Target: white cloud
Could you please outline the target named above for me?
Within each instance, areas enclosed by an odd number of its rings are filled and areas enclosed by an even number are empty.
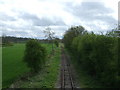
[[[99,8],[95,13],[98,13],[97,20],[99,15],[99,21],[98,19],[97,21],[95,16],[91,17],[87,17],[83,16],[86,14],[80,15],[82,14],[80,11],[80,10],[84,12],[84,13],[88,13],[90,11],[89,15],[94,15],[94,13],[92,14],[91,14],[93,9],[95,9],[95,7],[90,8],[90,6],[85,12],[85,6],[81,6],[82,4],[82,2],[89,2],[94,3],[92,2],[97,2],[99,1],[97,0],[1,0],[0,3],[0,21],[1,27],[0,25],[0,30],[4,30],[4,33],[6,33],[6,35],[10,35],[19,36],[30,37],[43,38],[44,36],[43,32],[41,31],[45,29],[45,27],[49,26],[56,32],[56,36],[61,37],[68,28],[69,27],[72,25],[82,25],[87,29],[90,31],[91,30],[97,31],[98,29],[102,31],[110,30],[110,29],[114,28],[114,23],[115,25],[118,18],[118,1],[120,0],[102,0],[98,2],[103,2],[103,6],[101,3],[100,7],[104,9],[104,8],[110,8],[105,11],[103,9],[103,14],[99,13]],[[74,7],[79,7],[76,13],[79,14],[78,17],[75,15],[76,8],[72,8]],[[69,9],[73,9],[73,12],[66,11]],[[82,7],[83,9],[83,10],[81,9]],[[111,12],[109,12],[110,9]],[[108,10],[109,13],[107,13]]]

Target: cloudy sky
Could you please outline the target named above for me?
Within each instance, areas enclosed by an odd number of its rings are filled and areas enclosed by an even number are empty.
[[[118,1],[120,0],[0,0],[0,30],[1,36],[3,32],[5,35],[21,37],[43,38],[45,36],[43,32],[47,27],[49,27],[55,32],[57,37],[62,38],[62,37],[64,33],[68,28],[72,26],[81,25],[85,27],[85,29],[89,31],[100,32],[100,31],[105,32],[108,30],[110,30],[116,27],[117,22],[118,18]]]

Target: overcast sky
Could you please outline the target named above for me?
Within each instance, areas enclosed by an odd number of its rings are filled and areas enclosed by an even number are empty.
[[[44,36],[43,30],[45,30],[48,26],[55,32],[57,37],[62,38],[62,37],[64,33],[69,27],[79,25],[81,25],[86,28],[85,29],[89,31],[100,32],[100,31],[105,32],[108,30],[110,30],[116,27],[117,22],[118,18],[118,1],[120,0],[0,0],[0,32],[2,36],[2,32],[3,33],[10,36],[25,37],[40,38],[44,38],[45,34]]]

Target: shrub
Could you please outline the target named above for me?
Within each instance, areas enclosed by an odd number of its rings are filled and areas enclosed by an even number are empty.
[[[26,45],[25,53],[24,57],[24,61],[27,63],[28,67],[30,67],[32,72],[38,72],[39,70],[42,66],[43,64],[44,66],[46,56],[46,52],[45,48],[41,46],[39,42],[36,40],[29,40]]]

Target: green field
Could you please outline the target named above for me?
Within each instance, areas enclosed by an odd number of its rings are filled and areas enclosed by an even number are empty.
[[[30,70],[27,66],[23,61],[24,52],[25,48],[25,44],[14,44],[14,46],[3,47],[2,50],[2,86],[3,88],[8,87],[10,87],[8,86],[12,84],[10,83],[13,83],[16,79]],[[51,45],[47,44],[41,44],[46,47],[48,54],[51,52]]]
[[[29,68],[27,68],[25,63],[21,60],[23,60],[23,57],[25,48],[25,44],[15,44],[14,46],[4,47],[3,46],[2,53],[2,80],[3,88],[8,86],[16,79],[21,75],[25,73],[25,72],[29,72]]]

